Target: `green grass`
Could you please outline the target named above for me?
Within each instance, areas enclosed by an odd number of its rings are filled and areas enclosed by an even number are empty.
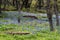
[[[10,35],[4,34],[0,34],[0,39],[3,40],[60,40],[60,34],[52,33],[40,33],[40,32],[36,34],[23,35]],[[44,35],[43,36],[43,34],[44,34]]]
[[[49,27],[46,26],[49,26],[49,24],[48,23],[38,24],[40,23],[36,24],[36,22],[32,23],[32,25],[29,21],[29,23],[25,23],[22,25],[21,23],[20,25],[10,24],[6,25],[0,24],[0,40],[60,40],[60,35],[57,31],[53,32],[50,32],[49,29]],[[32,34],[24,35],[13,35],[5,33],[7,32],[12,32],[10,31],[15,32],[20,32],[18,31],[23,32],[28,32]],[[36,31],[35,27],[35,23],[37,27],[38,25],[38,28],[45,28],[47,27],[48,29],[44,29],[39,31]],[[25,29],[28,28],[28,30]],[[31,31],[32,31],[32,32],[31,33]],[[34,32],[36,33],[33,33]]]
[[[35,20],[31,22],[24,22],[23,24],[21,20],[21,24],[0,24],[0,40],[60,40],[60,36],[59,29],[60,31],[60,26],[58,27],[54,26],[55,30],[56,31],[50,32],[50,30],[49,23],[47,22],[39,24],[41,23],[39,23]],[[18,35],[14,34],[16,35],[8,34],[5,32],[29,32],[31,34],[25,35],[20,35],[16,34]],[[8,22],[8,21],[1,18],[0,17],[0,21],[4,22]],[[40,29],[40,30],[37,29],[41,28]],[[42,17],[45,18],[47,17]]]

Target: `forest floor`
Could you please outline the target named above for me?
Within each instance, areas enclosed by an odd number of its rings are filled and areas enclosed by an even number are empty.
[[[49,28],[47,23],[42,23],[44,24],[35,24],[39,26],[36,27],[35,25],[31,24],[31,26],[26,24],[24,25],[20,25],[10,24],[6,25],[0,24],[0,40],[60,40],[60,32],[57,30],[56,30],[52,32],[49,31]],[[14,34],[10,34],[7,32],[22,32],[29,33],[31,34],[23,35],[25,34],[19,35],[21,34],[16,34],[12,35]],[[28,22],[28,24],[29,24],[29,23]]]
[[[2,19],[0,21],[3,22],[4,24],[0,24],[0,40],[60,40],[60,32],[59,32],[60,28],[59,28],[60,26],[57,27],[57,26],[54,25],[55,31],[52,32],[50,32],[50,27],[49,27],[49,24],[47,20],[46,22],[42,22],[41,24],[39,21],[33,20],[32,22],[31,20],[27,20],[25,19],[25,21],[23,21],[21,20],[21,23],[20,24],[14,24],[14,23],[11,23],[11,20],[7,21],[7,20]],[[27,32],[27,33],[31,33],[27,35],[24,35],[24,34],[23,35],[20,35],[20,34],[14,34],[13,36],[12,34],[8,34],[8,32],[25,32],[25,33]],[[10,21],[10,22],[9,22]],[[8,22],[9,22],[9,23]],[[6,23],[7,23],[7,24]],[[11,24],[10,23],[11,23]]]
[[[55,29],[55,31],[51,32],[50,29],[48,21],[46,16],[45,14],[43,18],[43,14],[41,18],[41,16],[37,18],[40,18],[37,20],[38,19],[25,18],[21,19],[21,21],[22,22],[18,23],[16,18],[0,18],[0,40],[60,40],[60,26],[56,26],[56,20],[54,16],[53,20],[53,24]],[[19,35],[21,34],[16,34],[12,35],[14,34],[10,34],[7,32],[12,32],[10,33],[14,32],[18,33],[19,32],[23,33],[22,32],[26,33],[30,33],[31,34],[23,35],[25,34]],[[11,13],[11,12],[10,11],[10,13]]]

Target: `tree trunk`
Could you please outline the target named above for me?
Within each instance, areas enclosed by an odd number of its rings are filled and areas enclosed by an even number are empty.
[[[0,15],[1,13],[1,8],[2,0],[0,0]]]
[[[52,19],[52,15],[51,8],[50,0],[47,0],[46,4],[47,2],[47,10],[46,8],[47,12],[47,16],[49,20],[50,27],[50,31],[54,31]]]
[[[23,0],[22,3],[23,1],[23,6],[26,8],[30,8],[30,7],[32,0]]]
[[[50,31],[54,31],[52,19],[52,14],[47,14],[47,16],[49,20],[50,27]]]
[[[5,10],[6,6],[6,4],[7,0],[4,0],[3,2],[4,6],[3,10]]]
[[[13,5],[14,7],[15,5],[15,0],[12,1]]]
[[[56,25],[59,26],[59,20],[58,13],[58,9],[57,0],[54,0],[54,12],[56,16]]]
[[[41,9],[43,7],[44,3],[44,1],[42,0],[38,0],[38,8]]]
[[[21,1],[16,0],[16,7],[19,13],[18,19],[18,23],[20,23],[21,11],[22,7],[22,3],[19,2]]]
[[[26,8],[28,13],[30,11],[29,7],[30,8],[32,1],[33,0],[23,0],[22,3],[23,1],[22,7]]]

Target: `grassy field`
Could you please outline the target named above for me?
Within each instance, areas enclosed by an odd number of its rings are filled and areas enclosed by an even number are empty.
[[[45,23],[40,24],[35,21],[31,24],[31,22],[29,22],[22,24],[17,24],[19,25],[15,24],[0,24],[0,40],[60,40],[60,32],[59,34],[58,30],[53,31],[55,32],[50,32],[49,28],[49,24],[47,22]],[[7,32],[29,32],[31,34],[25,35],[21,35],[17,34],[13,35],[11,34],[7,34]]]

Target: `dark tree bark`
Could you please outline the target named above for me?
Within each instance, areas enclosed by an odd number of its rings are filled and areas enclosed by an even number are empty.
[[[27,10],[27,12],[31,10],[29,9],[31,5],[32,1],[33,0],[23,0],[22,3],[23,1],[22,7],[26,8]]]
[[[0,0],[0,15],[1,13],[1,8],[2,0]]]
[[[19,0],[13,0],[13,6],[18,7],[16,6],[18,2],[18,1]]]
[[[26,9],[27,8],[28,0],[23,0],[23,5]]]
[[[22,6],[23,4],[23,7],[28,8],[30,8],[31,2],[32,0],[31,1],[27,0],[23,0],[22,2],[23,2]]]
[[[19,15],[21,15],[22,3],[20,1],[16,0],[16,4],[15,2],[16,6],[16,7],[19,13]],[[20,17],[22,16],[18,16],[18,23],[20,23]]]
[[[47,10],[46,8],[47,12],[47,16],[49,20],[50,27],[50,31],[54,31],[52,20],[52,14],[51,9],[50,0],[47,0],[46,4],[47,2]]]
[[[15,6],[15,4],[16,0],[13,0],[13,6]]]
[[[18,23],[20,23],[20,18],[18,16]]]
[[[58,13],[58,9],[57,0],[54,0],[54,12],[56,16],[56,25],[59,26],[59,20]]]
[[[42,0],[38,0],[38,8],[41,9],[43,7],[44,3],[44,1]]]
[[[21,7],[20,2],[16,0],[16,7],[19,13],[20,16],[20,14],[21,8],[19,7]],[[18,18],[18,23],[20,23],[20,17],[19,15]]]
[[[5,8],[7,4],[7,0],[4,0],[3,2],[4,6],[3,10],[5,10]]]
[[[19,2],[18,4],[18,0],[15,1],[16,9],[18,10],[19,9],[18,6]]]

